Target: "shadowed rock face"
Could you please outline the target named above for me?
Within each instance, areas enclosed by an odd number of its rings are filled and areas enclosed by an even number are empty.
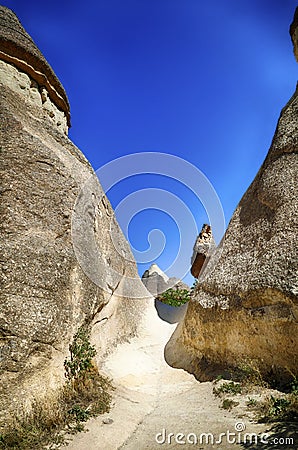
[[[298,97],[296,92],[282,111],[269,152],[255,179],[241,200],[231,220],[224,238],[221,244],[210,261],[213,270],[208,271],[208,264],[205,270],[203,279],[198,285],[192,302],[190,302],[184,322],[176,331],[166,350],[167,361],[175,367],[181,367],[193,373],[201,380],[210,379],[216,375],[228,372],[246,362],[254,361],[266,377],[273,375],[281,380],[298,374],[298,324],[297,273],[298,191],[297,187],[298,171]],[[295,18],[296,28],[292,24],[291,31],[297,45],[297,12]],[[212,258],[219,258],[213,268]]]
[[[131,299],[123,282],[130,276],[130,290],[141,297],[144,288],[137,274],[136,266],[129,247],[114,218],[112,209],[87,160],[66,136],[69,113],[67,98],[63,88],[50,67],[11,11],[1,6],[0,11],[0,159],[1,182],[0,225],[1,255],[0,337],[0,429],[3,420],[7,422],[10,413],[30,405],[33,397],[37,398],[55,392],[64,380],[64,361],[74,334],[82,324],[90,324],[92,331],[91,339],[98,349],[98,360],[118,342],[133,336],[136,332],[147,303],[139,299]],[[90,258],[82,271],[74,250],[74,230],[77,241],[81,241],[82,258]],[[94,251],[84,256],[83,237],[92,235]],[[80,216],[74,224],[73,214],[78,198],[83,199],[80,204]],[[97,278],[92,280],[84,274],[92,269]],[[88,189],[83,188],[88,180]]]

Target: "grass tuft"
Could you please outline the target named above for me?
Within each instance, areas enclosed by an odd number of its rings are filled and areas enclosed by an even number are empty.
[[[267,396],[264,400],[255,405],[255,411],[260,422],[298,422],[298,392],[296,389],[291,392],[287,394],[281,393],[274,395]]]
[[[222,403],[221,408],[226,410],[231,411],[233,407],[238,406],[239,404],[239,402],[235,402],[234,400],[230,399],[224,399]]]
[[[220,396],[224,394],[235,395],[240,394],[242,391],[242,387],[240,383],[230,382],[223,382],[219,387],[215,387],[213,388],[213,392],[216,396]]]
[[[260,400],[249,397],[245,405],[255,413],[255,418],[260,422],[281,422],[294,423],[298,421],[298,378],[291,373],[292,378],[291,382],[283,385],[283,391],[277,390],[271,391],[268,382],[264,381],[261,372],[255,363],[250,360],[246,360],[238,365],[237,369],[234,369],[232,376],[235,381],[221,382],[222,377],[218,376],[214,381],[215,386],[213,390],[214,395],[223,398],[222,408],[230,410],[234,405],[232,400],[226,397],[239,394],[248,394],[257,389],[260,396]]]

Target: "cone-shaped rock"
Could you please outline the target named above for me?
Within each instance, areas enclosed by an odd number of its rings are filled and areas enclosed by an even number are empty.
[[[63,111],[67,119],[68,127],[70,124],[70,115],[68,99],[63,87],[49,64],[34,43],[32,39],[22,26],[15,14],[9,9],[0,5],[0,59],[13,65],[29,75],[32,79],[40,85],[45,87],[51,100],[55,103],[57,107]]]
[[[77,147],[67,138],[68,104],[64,90],[50,67],[16,17],[8,8],[0,7],[0,175],[1,179],[0,228],[1,253],[0,258],[1,291],[0,296],[0,428],[13,415],[31,407],[32,401],[47,397],[44,401],[49,409],[64,381],[64,361],[69,355],[69,345],[81,325],[88,325],[91,329],[91,339],[97,350],[97,362],[120,341],[136,334],[147,303],[140,299],[145,290],[137,272],[136,265],[128,245],[114,217],[113,211],[89,163]]]

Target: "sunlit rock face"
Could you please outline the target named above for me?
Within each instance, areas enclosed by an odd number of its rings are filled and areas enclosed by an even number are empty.
[[[298,190],[297,186],[298,172],[298,100],[297,90],[282,111],[271,146],[264,162],[250,187],[244,195],[234,213],[222,242],[209,263],[212,269],[208,271],[208,266],[198,284],[193,299],[189,304],[184,323],[180,325],[166,348],[166,360],[175,367],[181,367],[193,373],[201,380],[208,380],[219,374],[229,374],[245,364],[257,365],[266,378],[272,377],[281,381],[298,374],[298,331],[297,272]],[[291,30],[297,53],[297,12]],[[216,264],[212,266],[212,260],[216,259]]]
[[[1,183],[0,228],[1,250],[0,345],[0,425],[8,421],[10,414],[30,407],[32,399],[54,394],[64,380],[64,361],[74,334],[82,324],[90,324],[92,331],[91,338],[98,350],[98,361],[120,341],[126,340],[136,334],[147,303],[141,299],[144,288],[137,274],[136,265],[128,245],[114,218],[113,211],[88,161],[66,136],[70,120],[69,105],[63,88],[49,65],[12,12],[4,7],[0,7],[0,158]],[[77,209],[76,221],[73,213]]]
[[[167,275],[161,270],[157,264],[152,264],[148,270],[146,270],[142,276],[142,281],[150,293],[156,297],[163,292],[168,289],[168,283],[169,279]]]
[[[190,290],[189,286],[177,278],[173,277],[169,277],[160,269],[158,265],[153,263],[148,270],[146,270],[142,276],[142,281],[148,291],[156,298],[161,294],[167,290],[172,288],[177,289],[183,289]]]

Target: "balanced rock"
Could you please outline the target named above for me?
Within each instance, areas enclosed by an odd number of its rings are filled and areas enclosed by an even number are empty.
[[[210,257],[215,248],[215,242],[213,238],[212,231],[210,225],[204,224],[201,231],[196,240],[193,250],[193,254],[191,260],[191,274],[196,278],[198,278],[202,270],[204,263],[207,264]]]
[[[181,367],[193,373],[199,380],[208,380],[219,374],[228,374],[248,364],[258,368],[265,378],[284,381],[298,375],[298,296],[298,260],[297,256],[298,244],[298,184],[298,96],[296,91],[282,111],[272,143],[266,158],[256,177],[236,208],[223,240],[212,256],[194,293],[194,298],[190,301],[184,321],[177,329],[166,349],[167,362],[176,367]],[[297,55],[297,11],[291,32]],[[212,259],[217,262],[212,266]],[[208,271],[209,264],[213,269]]]
[[[33,401],[42,397],[51,398],[64,381],[64,361],[68,354],[69,343],[81,325],[89,325],[92,330],[91,339],[97,349],[99,363],[102,356],[120,341],[136,334],[147,303],[140,298],[146,293],[137,272],[136,265],[128,245],[114,217],[113,211],[90,165],[82,153],[67,137],[70,115],[68,100],[64,90],[48,63],[13,13],[5,7],[0,7],[0,99],[1,215],[0,228],[1,250],[0,345],[0,428],[16,411],[29,410]]]

